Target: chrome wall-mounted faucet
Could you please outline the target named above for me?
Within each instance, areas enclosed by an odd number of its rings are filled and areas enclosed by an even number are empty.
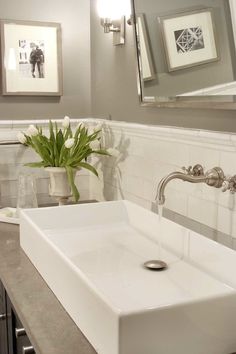
[[[162,179],[158,185],[156,199],[159,205],[163,205],[165,201],[165,189],[167,185],[170,181],[174,179],[178,179],[192,183],[205,183],[210,186],[217,188],[222,188],[223,193],[228,190],[232,193],[236,193],[236,175],[231,177],[226,177],[223,171],[220,167],[215,167],[209,170],[205,174],[203,168],[199,163],[193,167],[186,168],[184,167],[182,168],[183,172],[179,171],[173,172],[168,175]]]

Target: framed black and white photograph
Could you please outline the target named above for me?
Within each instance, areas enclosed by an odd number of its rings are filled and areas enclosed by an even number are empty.
[[[59,23],[52,23],[25,21],[4,20],[1,23],[1,39],[2,61],[2,95],[15,95],[62,96],[62,69],[61,46],[61,28]]]
[[[215,28],[213,17],[213,13],[211,8],[185,12],[169,16],[159,17],[165,50],[168,68],[169,72],[190,67],[215,61],[219,59],[219,55],[217,47]]]

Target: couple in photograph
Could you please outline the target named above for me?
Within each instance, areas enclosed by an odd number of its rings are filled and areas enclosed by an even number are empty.
[[[42,50],[43,49],[40,49],[38,45],[35,45],[31,51],[29,60],[31,65],[31,69],[32,77],[36,79],[36,75],[35,71],[37,67],[38,74],[38,78],[44,78],[44,54]]]

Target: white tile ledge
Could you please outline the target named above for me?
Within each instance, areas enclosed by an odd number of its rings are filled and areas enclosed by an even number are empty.
[[[0,129],[5,128],[7,128],[14,129],[14,128],[19,126],[26,127],[31,124],[37,124],[44,125],[48,124],[49,120],[49,119],[34,119],[30,120],[1,120],[0,123]],[[70,122],[75,123],[83,121],[87,121],[91,122],[96,120],[92,118],[72,118]],[[56,119],[52,118],[51,120],[54,122],[56,122],[60,123],[63,119]]]
[[[41,126],[45,126],[49,124],[49,120],[10,120],[12,121],[6,120],[4,120],[0,121],[0,143],[18,142],[17,135],[18,131],[23,131],[31,124],[36,124]],[[79,122],[83,122],[94,123],[94,120],[89,118],[81,118],[79,119],[71,119],[72,125],[78,124]],[[52,121],[60,123],[63,119],[52,119]]]
[[[131,123],[111,121],[105,121],[107,126],[111,127],[115,131],[124,131],[128,134],[135,136],[140,136],[150,138],[151,135],[153,139],[162,139],[186,144],[195,145],[201,146],[206,145],[206,147],[219,150],[219,146],[224,146],[223,150],[224,149],[236,150],[236,134],[234,133],[208,131],[196,129],[191,129],[174,127],[158,126]]]
[[[107,128],[111,127],[114,131],[121,132],[125,131],[126,134],[134,136],[150,138],[151,135],[153,139],[161,139],[187,144],[205,146],[212,149],[218,149],[225,150],[236,151],[236,134],[232,133],[209,131],[197,129],[191,129],[174,127],[149,125],[133,123],[129,123],[121,121],[110,121],[102,119],[86,118],[82,118],[78,119],[71,119],[73,125],[79,122],[86,122],[92,125],[100,123],[104,123]],[[26,128],[30,124],[47,125],[49,120],[11,120],[13,121],[4,120],[0,122],[0,141],[12,141],[16,139],[17,132]],[[61,119],[51,119],[54,121],[61,122]]]

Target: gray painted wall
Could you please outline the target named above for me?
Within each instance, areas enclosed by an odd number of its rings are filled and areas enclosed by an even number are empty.
[[[62,29],[63,74],[64,88],[64,93],[61,98],[49,97],[4,97],[0,96],[0,119],[22,119],[63,117],[64,115],[68,115],[72,117],[90,116],[91,93],[90,80],[90,4],[89,0],[80,0],[60,1],[56,0],[44,1],[21,0],[19,3],[15,0],[0,0],[0,19],[7,19],[30,20],[36,21],[57,22],[61,23]]]
[[[134,122],[195,128],[223,131],[236,132],[236,111],[223,110],[183,109],[172,109],[146,108],[140,106],[137,92],[136,79],[136,64],[133,33],[132,27],[127,26],[125,46],[115,48],[112,44],[112,34],[104,34],[96,10],[96,0],[91,0],[91,55],[92,95],[92,115],[95,117],[107,118],[110,114],[113,119]]]

